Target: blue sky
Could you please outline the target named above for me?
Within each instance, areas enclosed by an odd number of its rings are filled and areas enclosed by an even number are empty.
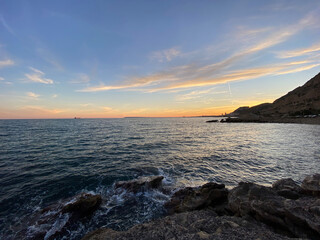
[[[141,1],[8,1],[0,0],[0,118],[43,118],[98,117],[151,116],[185,116],[218,114],[231,111],[240,106],[270,102],[305,82],[318,73],[320,64],[320,2],[315,0],[297,1],[292,0],[282,1]]]

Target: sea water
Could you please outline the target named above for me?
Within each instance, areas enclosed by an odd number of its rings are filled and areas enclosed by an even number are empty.
[[[299,183],[306,175],[320,172],[320,125],[244,123],[205,123],[210,118],[124,118],[122,119],[70,119],[48,120],[0,120],[0,239],[34,238],[44,227],[46,232],[45,239],[49,239],[63,227],[69,216],[61,215],[48,225],[41,225],[37,219],[40,210],[48,206],[66,201],[83,192],[102,195],[103,201],[101,206],[91,218],[72,225],[65,234],[57,239],[79,239],[86,233],[100,227],[108,227],[117,230],[124,230],[136,224],[148,221],[163,215],[165,211],[163,205],[170,197],[170,193],[166,194],[156,190],[134,193],[116,190],[113,185],[117,181],[134,179],[141,176],[160,175],[164,176],[164,185],[174,191],[185,186],[198,186],[209,181],[223,183],[232,188],[242,181],[250,181],[265,185],[269,185],[281,178],[292,178]]]

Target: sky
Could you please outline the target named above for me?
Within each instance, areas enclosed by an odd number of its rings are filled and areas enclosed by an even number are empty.
[[[266,102],[271,102],[304,83],[320,72],[320,0],[276,0],[241,0],[235,1],[203,0],[199,1],[177,0],[146,1],[118,0],[54,0],[0,0],[0,119],[59,118],[175,117],[188,116],[215,115],[232,111],[241,106],[251,106]]]

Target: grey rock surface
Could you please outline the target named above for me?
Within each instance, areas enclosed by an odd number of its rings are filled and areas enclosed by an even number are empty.
[[[288,238],[277,234],[271,231],[264,225],[260,223],[247,221],[238,217],[226,216],[217,216],[217,214],[209,210],[201,210],[176,214],[160,219],[148,223],[136,225],[127,231],[115,231],[111,229],[99,229],[86,235],[82,240],[130,240],[134,240],[138,239],[143,240],[158,240],[162,239],[191,240],[211,239],[220,240],[241,240],[245,239],[252,240],[288,239]]]

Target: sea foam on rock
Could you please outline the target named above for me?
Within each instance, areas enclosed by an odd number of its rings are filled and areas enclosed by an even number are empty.
[[[34,220],[28,225],[32,226],[27,229],[21,231],[21,237],[19,234],[18,239],[26,239],[30,240],[43,239],[49,240],[54,239],[60,239],[68,232],[68,228],[73,225],[79,224],[79,222],[88,220],[92,215],[99,207],[102,201],[101,195],[87,194],[89,193],[83,193],[70,199],[66,199],[63,203],[57,203],[49,206],[43,209],[37,213],[33,218]]]
[[[143,224],[137,225],[126,231],[118,231],[102,228],[87,234],[82,240],[123,239],[235,239],[288,239],[292,238],[309,239],[320,239],[320,221],[319,174],[305,177],[301,187],[291,179],[282,179],[277,181],[270,187],[263,186],[256,184],[243,182],[228,192],[223,184],[213,183],[208,183],[200,187],[194,188],[189,187],[176,191],[165,205],[168,211],[169,216]]]
[[[100,195],[84,194],[82,194],[78,196],[74,202],[69,203],[64,206],[63,207],[61,211],[63,213],[72,213],[77,215],[81,217],[83,217],[87,216],[91,214],[100,206],[102,199]]]
[[[120,181],[116,183],[115,184],[115,188],[122,188],[130,192],[136,193],[140,191],[144,191],[147,190],[161,187],[163,178],[165,178],[162,176],[149,176],[145,177],[140,177],[140,178],[128,181]]]

